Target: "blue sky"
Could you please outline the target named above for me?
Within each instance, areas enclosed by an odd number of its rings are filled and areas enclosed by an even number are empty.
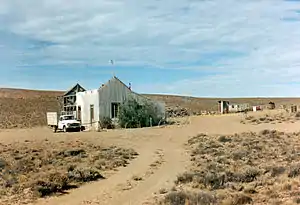
[[[141,93],[157,93],[187,95],[209,97],[217,96],[221,97],[300,96],[300,1],[292,0],[266,0],[262,1],[214,0],[183,0],[175,2],[170,0],[159,1],[147,0],[99,0],[95,1],[77,0],[0,0],[0,87],[10,87],[55,90],[65,90],[78,82],[88,89],[97,88],[115,74],[127,84],[131,82],[134,90]],[[114,65],[109,64],[112,58]]]

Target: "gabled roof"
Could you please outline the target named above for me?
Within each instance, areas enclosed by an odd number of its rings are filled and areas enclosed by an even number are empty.
[[[130,90],[129,87],[118,78],[115,76],[114,75],[111,79],[104,84],[102,84],[104,85],[100,87],[99,90],[103,88],[108,85],[108,83],[112,80],[116,80],[124,86],[129,90],[132,92],[134,92]]]
[[[133,91],[124,83],[118,78],[115,76],[113,76],[107,83],[103,84],[103,86],[98,89],[100,90],[108,85],[108,84],[111,80],[115,80],[119,82],[120,83],[125,87],[132,93],[144,99],[149,101],[153,101],[153,100],[145,96],[140,94]]]
[[[77,82],[77,84],[63,94],[63,96],[65,96],[69,94],[73,91],[76,93],[79,92],[86,91],[85,88],[84,88],[79,84]]]

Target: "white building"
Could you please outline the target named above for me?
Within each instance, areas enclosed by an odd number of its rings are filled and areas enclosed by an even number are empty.
[[[229,112],[232,113],[247,111],[250,111],[251,109],[250,105],[247,103],[243,103],[245,104],[229,104]]]
[[[154,103],[157,108],[159,108],[160,114],[163,118],[165,114],[165,104],[160,102],[154,102],[149,99],[134,92],[116,77],[115,76],[105,84],[98,89],[90,90],[85,91],[76,93],[77,118],[81,120],[82,124],[88,129],[98,129],[100,125],[99,123],[101,118],[108,117],[114,120],[117,119],[119,107],[124,101],[130,97],[135,99],[140,102],[150,101]]]

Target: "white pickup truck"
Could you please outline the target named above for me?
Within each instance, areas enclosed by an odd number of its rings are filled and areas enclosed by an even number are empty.
[[[57,112],[47,112],[47,122],[48,126],[53,128],[53,132],[56,132],[57,130],[61,130],[65,132],[71,131],[75,131],[79,132],[84,130],[84,126],[82,126],[80,122],[75,119],[74,115],[62,115],[58,117],[58,116]]]

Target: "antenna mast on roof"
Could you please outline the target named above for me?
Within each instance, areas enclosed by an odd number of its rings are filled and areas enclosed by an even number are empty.
[[[110,64],[112,65],[113,68],[114,62],[113,60],[112,60],[110,60]],[[115,76],[114,70],[113,69],[112,72],[114,78]]]

